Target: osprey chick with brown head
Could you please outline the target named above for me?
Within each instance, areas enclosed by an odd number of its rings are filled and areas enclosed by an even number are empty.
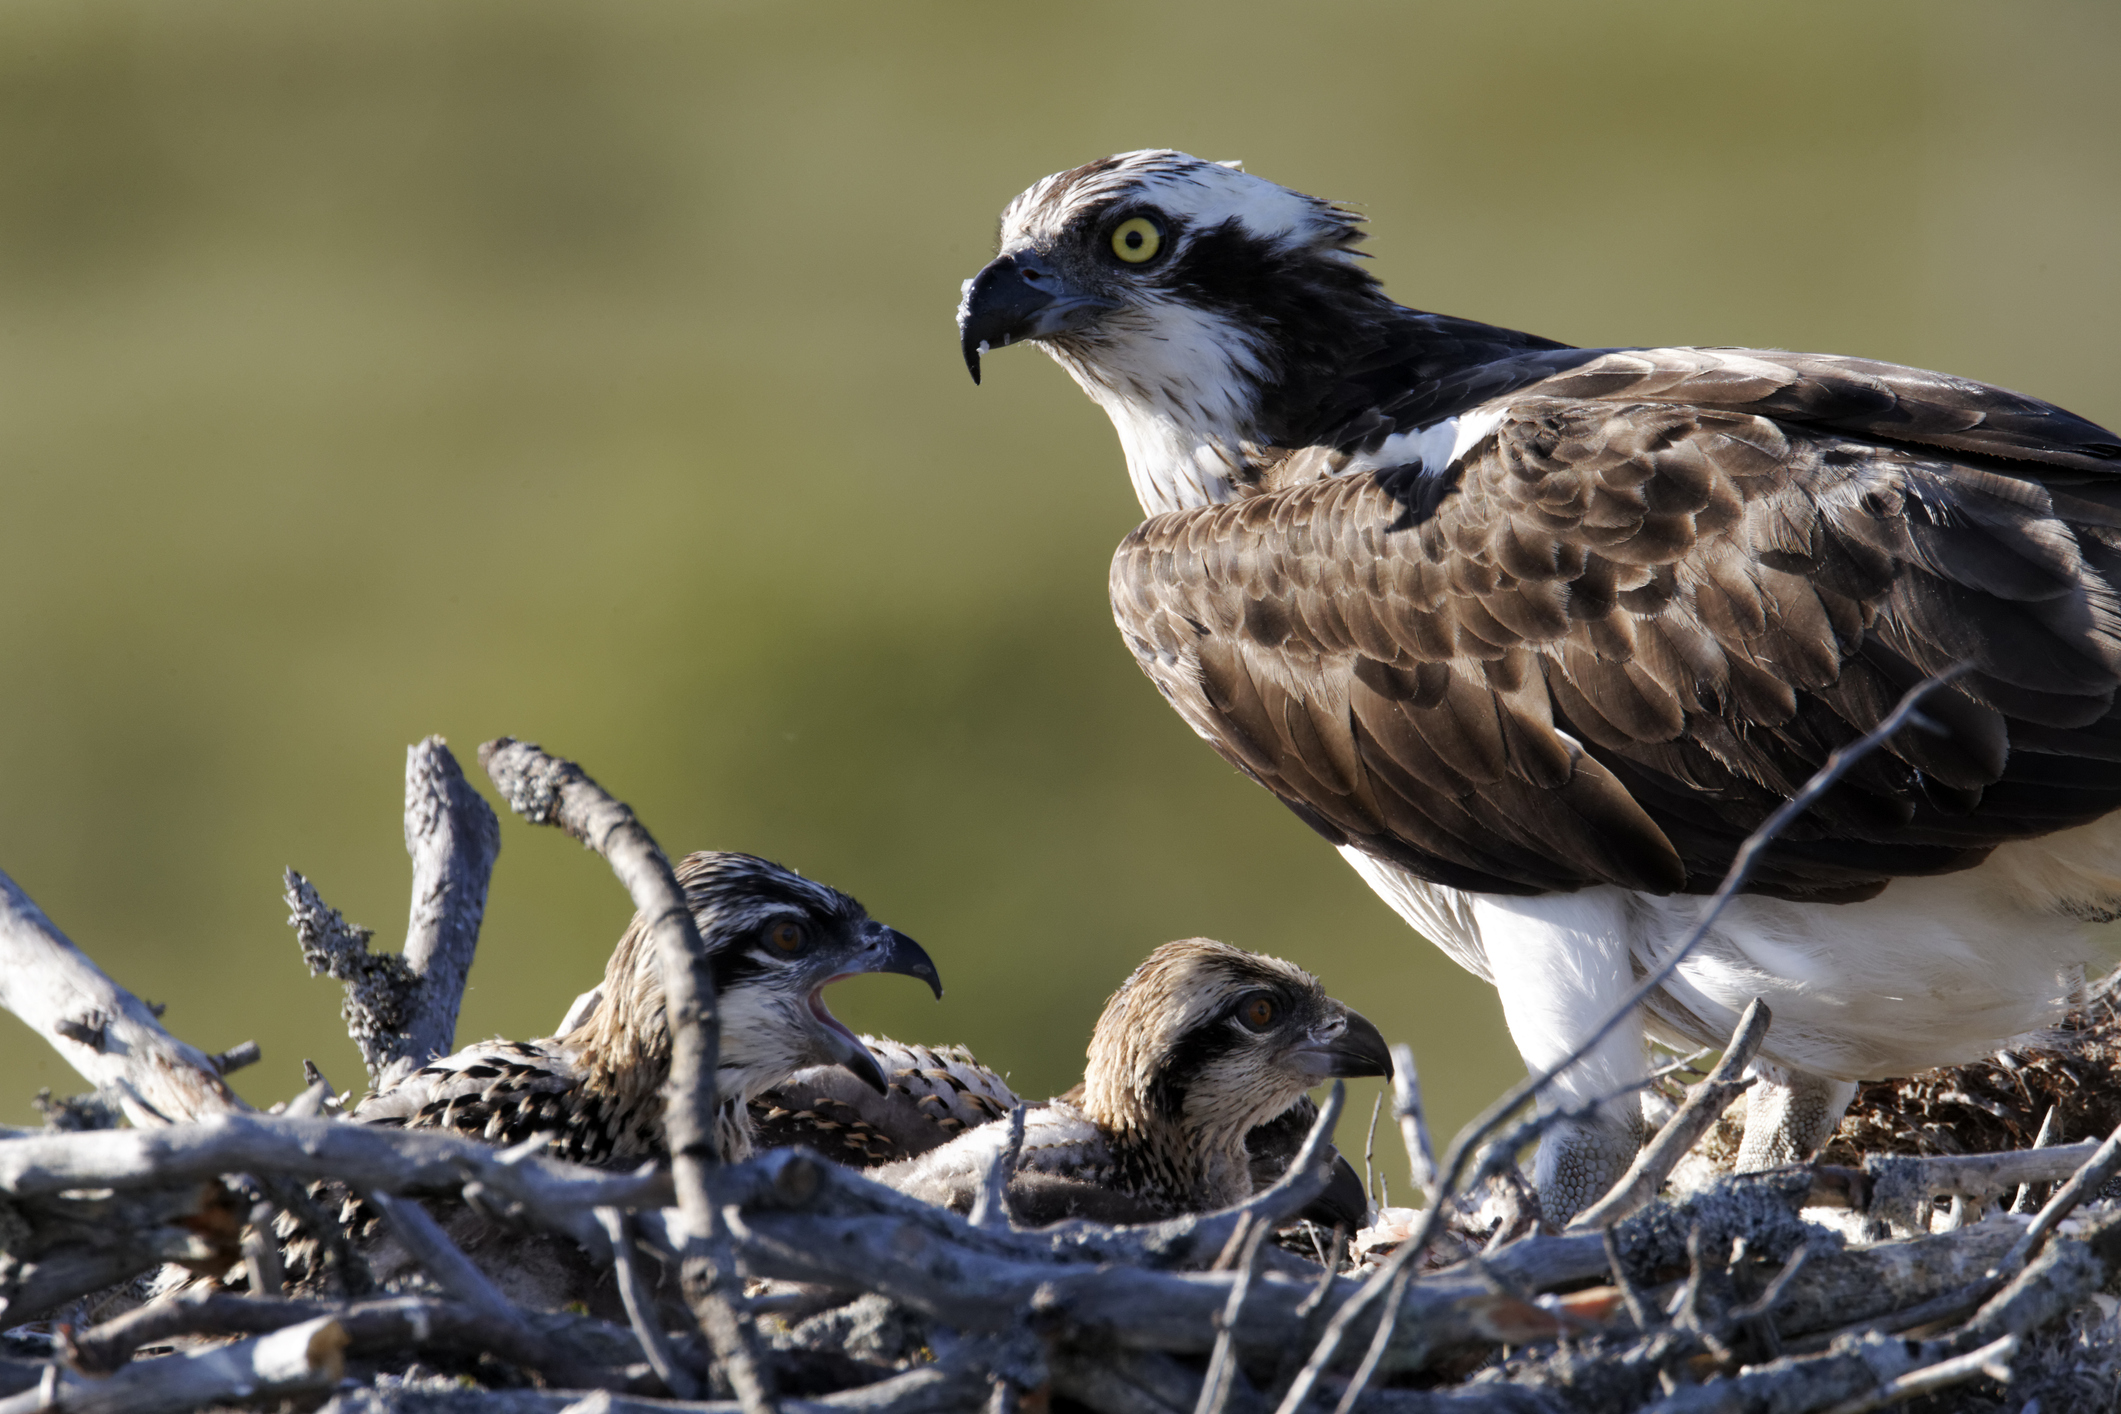
[[[1560,1063],[1682,941],[1744,840],[1827,759],[1876,725],[1909,687],[1955,664],[1970,670],[1923,705],[1942,731],[1905,730],[1860,764],[1763,853],[1749,885],[1641,1017],[1561,1077],[1559,1101],[1585,1106],[1641,1080],[1645,1039],[1721,1046],[1753,996],[1773,1008],[1742,1163],[1788,1162],[1824,1138],[1861,1078],[1901,1075],[1986,1054],[2057,1019],[2099,948],[2084,925],[2121,909],[2121,437],[2053,405],[1963,379],[1855,358],[1739,348],[1588,349],[1396,305],[1360,265],[1358,217],[1230,166],[1162,150],[1119,154],[1040,180],[1006,207],[999,256],[965,284],[961,344],[976,381],[984,352],[1028,340],[1052,355],[1111,416],[1147,520],[1120,546],[1110,574],[1113,612],[1140,665],[1195,731],[1329,840],[1392,907],[1463,965],[1497,985],[1514,1040],[1534,1070]],[[1566,1219],[1622,1172],[1639,1141],[1641,1112],[1630,1099],[1551,1131],[1537,1168],[1549,1218]]]
[[[1390,1056],[1374,1024],[1326,994],[1313,976],[1288,963],[1204,938],[1160,946],[1110,998],[1093,1031],[1081,1087],[1028,1113],[1013,1199],[1019,1216],[1034,1222],[1075,1214],[1122,1222],[1228,1207],[1255,1192],[1255,1156],[1246,1145],[1252,1130],[1284,1114],[1324,1078],[1390,1075]],[[876,1170],[876,1176],[926,1200],[969,1209],[992,1157],[1006,1141],[1006,1124],[995,1121],[913,1160]],[[1063,1180],[1067,1187],[1042,1192],[1041,1177]]]
[[[855,899],[775,864],[743,854],[702,852],[687,856],[675,870],[710,956],[720,1022],[717,1149],[724,1161],[747,1157],[752,1148],[751,1100],[805,1066],[841,1065],[881,1093],[887,1081],[875,1058],[826,1008],[821,993],[826,984],[860,973],[889,972],[915,976],[941,995],[939,976],[927,954],[910,938],[870,918]],[[611,955],[593,1007],[559,1035],[529,1042],[487,1041],[432,1063],[360,1102],[352,1118],[365,1123],[453,1129],[501,1145],[542,1133],[554,1134],[553,1155],[585,1163],[614,1165],[666,1152],[660,1116],[671,1056],[657,956],[642,918],[636,914]]]

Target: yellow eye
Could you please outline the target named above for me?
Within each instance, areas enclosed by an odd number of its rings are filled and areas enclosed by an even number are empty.
[[[1122,261],[1133,264],[1145,263],[1155,257],[1161,248],[1163,236],[1157,223],[1146,217],[1137,216],[1120,223],[1113,231],[1111,238],[1113,252]]]
[[[783,952],[792,953],[799,951],[803,946],[805,941],[803,931],[796,923],[783,921],[774,927],[770,936],[774,946]]]
[[[1275,1022],[1278,1010],[1273,997],[1263,993],[1256,993],[1240,1002],[1237,1014],[1240,1020],[1247,1028],[1256,1032],[1265,1030]]]

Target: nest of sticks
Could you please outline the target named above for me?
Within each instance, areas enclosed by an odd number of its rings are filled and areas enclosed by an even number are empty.
[[[573,764],[503,738],[480,758],[512,810],[571,833],[605,858],[653,927],[678,1041],[666,1119],[674,1162],[619,1174],[439,1133],[349,1124],[320,1076],[275,1114],[251,1110],[222,1080],[255,1046],[211,1055],[175,1038],[0,874],[0,998],[96,1085],[96,1099],[48,1103],[46,1128],[0,1135],[0,1410],[173,1411],[241,1405],[363,1413],[665,1410],[1093,1410],[1124,1414],[1338,1411],[1858,1411],[1909,1401],[1926,1409],[2111,1410],[2121,1398],[2121,1211],[2098,1197],[2121,1167],[2120,1022],[2103,992],[2046,1049],[1867,1089],[1821,1163],[1741,1177],[1702,1169],[1770,1019],[1756,1003],[1713,1071],[1674,1091],[1675,1111],[1616,1190],[1559,1233],[1538,1226],[1514,1159],[1539,1133],[1540,1077],[1515,1088],[1435,1161],[1409,1054],[1399,1048],[1393,1112],[1430,1203],[1362,1233],[1289,1239],[1289,1222],[1327,1183],[1339,1088],[1286,1176],[1236,1209],[1147,1225],[1015,1228],[998,1200],[965,1218],[918,1202],[797,1148],[722,1167],[700,1159],[714,1106],[714,1001],[698,938],[663,854],[637,819]],[[404,954],[378,957],[297,878],[290,883],[305,948],[346,984],[348,1027],[377,1071],[448,1051],[498,840],[496,820],[437,738],[409,753],[407,831],[419,906]],[[624,1320],[512,1303],[493,1267],[563,1254],[622,1297]],[[361,1253],[313,1186],[328,1181],[359,1197],[421,1269],[401,1290],[364,1289]],[[282,1283],[289,1234],[324,1251],[328,1291],[296,1299]],[[468,1255],[433,1214],[464,1208],[518,1237]],[[1690,1152],[1693,1181],[1668,1181]]]

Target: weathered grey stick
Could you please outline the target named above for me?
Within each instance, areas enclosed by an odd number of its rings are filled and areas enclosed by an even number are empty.
[[[239,1043],[225,1051],[213,1054],[209,1058],[217,1073],[225,1075],[257,1063],[262,1059],[262,1051],[257,1042],[253,1040]]]
[[[1936,1362],[1893,1379],[1874,1393],[1832,1405],[1824,1414],[1866,1414],[1904,1400],[1945,1389],[1983,1375],[2002,1383],[2010,1381],[2010,1361],[2021,1341],[2017,1335],[2007,1335],[1973,1351]]]
[[[1878,1332],[1842,1337],[1824,1354],[1784,1358],[1748,1369],[1727,1380],[1681,1389],[1650,1407],[1649,1414],[1763,1414],[1773,1411],[1880,1408],[1889,1390],[1900,1390],[1893,1398],[1920,1391],[1923,1371],[2004,1339],[2018,1339],[2070,1309],[2112,1279],[2121,1262],[2121,1218],[2106,1213],[2091,1221],[2081,1239],[2065,1238],[2053,1243],[1985,1304],[1963,1330],[1934,1341],[1916,1342]],[[1981,1232],[1987,1223],[1925,1240],[1947,1244]],[[1947,1364],[1934,1378],[1969,1377],[1979,1371]],[[1881,1244],[1869,1251],[1912,1247],[1926,1239]]]
[[[2000,1260],[2023,1230],[2016,1222],[1990,1222],[1942,1234],[1926,1235],[1814,1256],[1784,1289],[1774,1314],[1777,1330],[1794,1339],[1788,1348],[1795,1353],[1826,1347],[1834,1336],[1862,1334],[1875,1329],[1899,1329],[1895,1317],[1942,1302],[1938,1316],[1962,1315],[1978,1304],[1982,1294],[1977,1285]]]
[[[620,1175],[537,1155],[517,1155],[450,1132],[350,1125],[321,1118],[246,1114],[145,1131],[30,1132],[0,1142],[0,1193],[32,1197],[78,1188],[141,1189],[188,1183],[235,1171],[300,1179],[336,1178],[353,1186],[395,1193],[444,1192],[472,1181],[525,1208],[526,1217],[578,1240],[596,1256],[609,1251],[602,1230],[586,1213],[595,1206],[658,1210],[673,1200],[668,1174],[651,1168]],[[1135,1261],[1162,1268],[1206,1264],[1225,1246],[1234,1227],[1250,1212],[1280,1222],[1322,1192],[1330,1170],[1324,1159],[1327,1133],[1343,1102],[1339,1091],[1330,1092],[1305,1146],[1276,1185],[1237,1209],[1121,1228],[1073,1221],[1033,1232],[971,1228],[965,1220],[797,1150],[776,1150],[723,1171],[719,1180],[728,1203],[854,1216],[873,1214],[895,1217],[939,1238],[982,1252],[1041,1261]],[[1552,1250],[1573,1252],[1557,1281],[1590,1275],[1578,1239],[1546,1239]]]
[[[2054,1148],[2059,1132],[2059,1105],[2050,1103],[2032,1146],[2036,1149]],[[2021,1183],[2010,1206],[2011,1213],[2028,1215],[2036,1213],[2042,1196],[2031,1183]]]
[[[486,1275],[461,1252],[436,1221],[415,1199],[394,1197],[379,1190],[355,1190],[380,1213],[391,1228],[393,1236],[445,1292],[491,1319],[520,1326],[524,1319]]]
[[[459,1008],[478,940],[489,883],[500,846],[499,823],[492,809],[469,783],[441,737],[432,735],[407,750],[405,788],[405,844],[413,866],[410,916],[403,957],[420,984],[413,992],[405,1017],[403,1063],[411,1068],[452,1052]]]
[[[1201,1382],[1194,1414],[1224,1414],[1242,1377],[1238,1368],[1234,1331],[1242,1315],[1243,1307],[1258,1276],[1260,1249],[1272,1230],[1266,1222],[1258,1222],[1244,1236],[1242,1254],[1234,1264],[1238,1273],[1218,1322],[1219,1328],[1207,1370]]]
[[[346,1390],[324,1406],[320,1414],[568,1414],[731,1414],[741,1414],[742,1404],[732,1400],[698,1401],[678,1404],[662,1399],[603,1393],[587,1398],[578,1390],[512,1390],[500,1391],[400,1388]],[[980,1405],[986,1376],[975,1368],[938,1362],[865,1386],[811,1400],[788,1400],[781,1405],[787,1414],[961,1414]]]
[[[144,1002],[119,985],[69,941],[33,901],[6,875],[0,872],[0,1004],[41,1034],[73,1068],[99,1089],[115,1094],[127,1117],[135,1126],[162,1124],[249,1108],[227,1086],[210,1056],[168,1034]]]
[[[483,744],[479,761],[513,811],[534,823],[556,826],[603,857],[626,888],[653,939],[663,980],[673,1045],[672,1069],[665,1115],[679,1205],[688,1221],[703,1238],[715,1228],[715,1214],[707,1174],[714,1161],[715,1071],[719,1032],[710,965],[690,910],[663,851],[626,805],[609,795],[575,763],[549,755],[534,745],[505,737]]]
[[[254,1204],[248,1217],[241,1241],[250,1290],[261,1298],[276,1300],[283,1295],[285,1275],[281,1248],[272,1227],[280,1211],[269,1198]]]
[[[2081,1203],[2095,1194],[2121,1169],[2121,1125],[2117,1127],[2097,1150],[2046,1203],[2018,1242],[2006,1256],[2000,1267],[2000,1275],[2013,1275],[2036,1255],[2055,1227]]]
[[[726,1285],[735,1275],[723,1245],[709,1175],[715,1161],[716,1068],[720,1036],[711,965],[686,899],[661,848],[629,808],[601,788],[577,764],[545,753],[533,744],[502,738],[481,745],[480,762],[512,810],[535,823],[555,825],[602,856],[625,886],[655,945],[673,1049],[664,1120],[679,1208],[689,1232],[683,1266],[684,1279],[702,1326],[748,1414],[770,1414],[773,1400]]]
[[[1433,1146],[1427,1126],[1414,1055],[1409,1045],[1395,1044],[1390,1049],[1394,1064],[1393,1079],[1394,1111],[1410,1166],[1411,1180],[1417,1191],[1434,1201],[1437,1180]]]
[[[1771,1012],[1758,997],[1747,1006],[1719,1064],[1710,1075],[1691,1089],[1679,1109],[1637,1157],[1626,1173],[1605,1196],[1577,1216],[1565,1229],[1571,1233],[1599,1230],[1627,1217],[1654,1198],[1670,1172],[1733,1101],[1752,1082],[1743,1075],[1766,1036],[1772,1020]]]
[[[303,1179],[336,1178],[354,1186],[390,1192],[455,1190],[469,1177],[522,1206],[532,1219],[574,1238],[596,1255],[609,1249],[588,1208],[655,1206],[669,1200],[668,1177],[650,1170],[620,1175],[541,1157],[514,1157],[475,1140],[435,1130],[393,1130],[315,1118],[242,1114],[156,1129],[34,1134],[0,1142],[0,1192],[29,1196],[86,1187],[128,1188],[159,1187],[231,1173],[281,1174]]]
[[[336,1317],[347,1334],[349,1355],[413,1351],[487,1354],[558,1381],[580,1379],[588,1367],[631,1364],[641,1353],[633,1336],[621,1328],[586,1317],[543,1315],[525,1322],[497,1320],[456,1301],[424,1296],[397,1296],[345,1305],[313,1301],[259,1301],[220,1291],[193,1288],[162,1298],[74,1336],[68,1346],[71,1363],[85,1374],[102,1375],[123,1367],[141,1347],[185,1335],[219,1336],[264,1334],[325,1316]]]
[[[177,1414],[204,1406],[266,1397],[328,1392],[342,1379],[348,1335],[336,1319],[326,1315],[242,1342],[191,1355],[180,1355],[134,1365],[101,1380],[63,1374],[54,1391],[28,1391],[0,1401],[0,1414],[35,1414],[38,1410],[63,1409],[69,1414]]]
[[[639,1267],[638,1254],[625,1211],[604,1206],[595,1213],[611,1243],[620,1294],[632,1328],[656,1374],[677,1399],[695,1399],[700,1391],[691,1371],[678,1363],[658,1322],[653,1290]]]
[[[2090,1140],[2074,1144],[1982,1154],[1927,1156],[1873,1156],[1866,1159],[1858,1183],[1847,1181],[1856,1171],[1815,1164],[1812,1204],[1858,1208],[1882,1219],[1900,1231],[1924,1231],[1931,1198],[1951,1193],[1986,1203],[2026,1183],[2049,1183],[2067,1180],[2098,1154],[2100,1141]]]

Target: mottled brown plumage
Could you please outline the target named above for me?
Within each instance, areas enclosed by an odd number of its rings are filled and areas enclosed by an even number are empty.
[[[1843,900],[1876,894],[1891,877],[1967,868],[1998,843],[2100,818],[2121,796],[2104,725],[2121,665],[2108,573],[2121,569],[2121,483],[2076,484],[2109,462],[2059,440],[2024,400],[1862,360],[1732,351],[1654,350],[1611,353],[1512,393],[1490,432],[1457,463],[1455,494],[1410,526],[1400,476],[1343,476],[1147,521],[1124,541],[1111,570],[1114,611],[1142,667],[1203,736],[1325,834],[1443,884],[1517,894],[1609,883],[1660,893],[1713,889],[1737,844],[1839,747],[1873,726],[1911,684],[1960,660],[1976,671],[1935,707],[1950,735],[1906,731],[1769,850],[1753,888],[1787,897]]]

